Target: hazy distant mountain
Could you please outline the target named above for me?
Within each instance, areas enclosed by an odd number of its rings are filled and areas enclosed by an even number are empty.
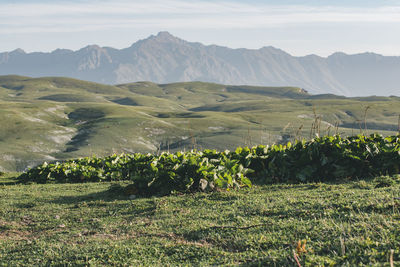
[[[294,57],[283,51],[272,47],[264,47],[258,50],[244,49],[232,49],[214,45],[206,46],[199,43],[188,42],[175,37],[167,32],[160,32],[157,36],[153,36],[135,43],[130,47],[121,50],[93,45],[74,51],[63,49],[58,49],[50,53],[26,53],[20,49],[10,52],[0,53],[0,75],[15,74],[37,77],[44,76],[64,76],[103,83],[116,84],[138,81],[150,81],[158,83],[166,83],[182,81],[200,81],[239,85],[237,84],[276,86],[297,86],[305,89],[312,93],[330,93],[349,96],[384,95],[400,95],[400,57],[389,57],[371,53],[348,55],[341,53],[336,53],[326,58],[313,55],[302,57]]]

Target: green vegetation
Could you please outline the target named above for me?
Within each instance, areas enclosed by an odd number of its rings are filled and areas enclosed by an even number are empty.
[[[18,177],[21,182],[30,182],[30,181],[42,183],[61,182],[80,182],[103,181],[132,180],[131,190],[134,194],[147,195],[165,195],[174,192],[192,192],[194,191],[218,188],[240,188],[245,186],[250,187],[251,183],[249,179],[243,175],[248,171],[236,160],[230,159],[228,155],[213,151],[195,152],[169,154],[164,153],[159,156],[139,154],[127,155],[114,155],[103,159],[94,157],[68,161],[64,163],[46,164],[32,169]]]
[[[252,146],[260,144],[285,143],[297,139],[314,137],[316,132],[321,135],[339,133],[343,136],[364,133],[378,132],[386,136],[396,134],[398,130],[398,120],[400,112],[400,101],[398,97],[347,98],[328,95],[312,96],[295,87],[269,87],[231,86],[198,82],[163,84],[144,82],[114,86],[105,85],[65,78],[32,78],[17,76],[0,76],[0,152],[0,171],[21,171],[47,161],[62,160],[93,155],[104,156],[116,153],[158,153],[162,151],[180,151],[196,149],[232,150],[239,146]]]
[[[310,96],[298,88],[282,88],[220,85],[208,83],[180,83],[161,85],[145,82],[115,86],[110,86],[63,78],[32,78],[4,75],[0,80],[0,206],[0,266],[97,266],[101,265],[162,266],[192,265],[297,266],[330,266],[394,266],[400,264],[400,137],[397,133],[400,110],[400,100],[394,97],[347,98],[329,95]],[[22,175],[2,172],[6,170],[20,170],[42,163]],[[378,131],[384,135],[353,135],[358,132],[365,133]],[[237,148],[267,143],[276,145]],[[42,161],[64,160],[58,163],[43,163]],[[293,142],[315,136],[311,141]],[[214,150],[237,149],[233,151],[218,152]],[[337,133],[342,135],[317,137]]]
[[[136,266],[218,265],[227,266],[295,266],[294,251],[302,266],[328,266],[333,265],[356,266],[390,266],[391,254],[394,266],[400,265],[400,176],[382,176],[374,179],[339,183],[310,183],[294,185],[284,184],[260,186],[227,192],[198,193],[160,197],[129,199],[122,189],[128,183],[122,182],[111,182],[70,184],[28,184],[4,185],[0,177],[0,266],[42,266],[46,265],[69,266],[129,265]]]
[[[380,135],[375,134],[368,137],[360,135],[342,139],[339,135],[316,138],[308,142],[302,141],[294,144],[266,146],[258,146],[250,149],[238,147],[235,151],[218,152],[214,150],[206,150],[202,152],[189,152],[163,153],[159,156],[150,154],[127,154],[115,155],[104,158],[89,157],[68,161],[64,163],[44,164],[30,170],[19,177],[20,181],[27,182],[31,181],[40,183],[63,182],[78,182],[131,180],[133,194],[146,195],[166,195],[175,192],[186,192],[251,187],[251,181],[260,184],[266,184],[286,182],[309,182],[334,181],[345,178],[350,179],[362,178],[385,174],[391,175],[400,173],[400,136],[389,136],[384,138]]]

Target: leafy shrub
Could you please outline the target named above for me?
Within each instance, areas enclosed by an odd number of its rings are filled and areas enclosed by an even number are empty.
[[[334,136],[328,136],[316,138],[308,142],[300,141],[293,145],[289,143],[285,146],[259,147],[253,148],[249,155],[241,161],[247,167],[255,171],[251,180],[260,183],[287,182],[307,182],[332,181],[337,179],[350,178],[359,178],[370,177],[385,174],[395,174],[399,173],[400,161],[400,136],[391,136],[384,138],[380,135],[374,134],[368,137],[360,135],[347,138],[343,138],[338,135]]]
[[[163,153],[158,156],[150,154],[129,154],[113,155],[104,158],[88,157],[67,161],[63,163],[45,163],[22,174],[19,179],[26,182],[33,181],[40,183],[57,182],[83,182],[131,180],[133,184],[131,189],[141,195],[165,195],[174,192],[188,192],[238,188],[245,187],[251,187],[252,182],[261,184],[285,182],[311,182],[332,181],[345,178],[352,179],[357,179],[382,175],[400,174],[400,136],[390,136],[385,138],[380,135],[374,134],[368,137],[360,135],[342,139],[339,135],[319,137],[307,142],[303,140],[294,144],[265,146],[260,145],[252,148],[240,147],[233,151],[218,152],[214,150],[168,153]]]

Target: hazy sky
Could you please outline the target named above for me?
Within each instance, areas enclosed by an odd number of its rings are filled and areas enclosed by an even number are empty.
[[[143,39],[160,31],[168,31],[172,34],[189,41],[197,41],[206,44],[216,44],[236,48],[258,48],[271,45],[282,49],[294,55],[316,54],[326,56],[336,51],[342,51],[348,53],[356,53],[368,51],[389,55],[400,55],[400,0],[297,0],[258,0],[242,1],[226,0],[202,1],[180,0],[102,0],[98,1],[88,0],[51,1],[47,0],[0,0],[0,51],[10,51],[20,47],[28,52],[37,51],[51,51],[57,48],[67,48],[75,50],[90,44],[120,48],[128,47],[139,39]]]

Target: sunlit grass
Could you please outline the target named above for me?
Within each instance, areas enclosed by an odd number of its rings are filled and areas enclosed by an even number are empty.
[[[6,266],[31,265],[140,265],[144,266],[211,265],[234,265],[295,266],[294,251],[302,266],[334,265],[389,266],[390,253],[393,248],[394,264],[400,264],[400,212],[400,186],[397,177],[382,177],[366,181],[345,182],[336,184],[317,183],[292,185],[288,184],[255,187],[238,191],[193,194],[131,199],[117,189],[109,190],[111,183],[23,185],[11,185],[12,180],[1,178],[0,185],[0,265]],[[297,249],[300,240],[301,250]]]

